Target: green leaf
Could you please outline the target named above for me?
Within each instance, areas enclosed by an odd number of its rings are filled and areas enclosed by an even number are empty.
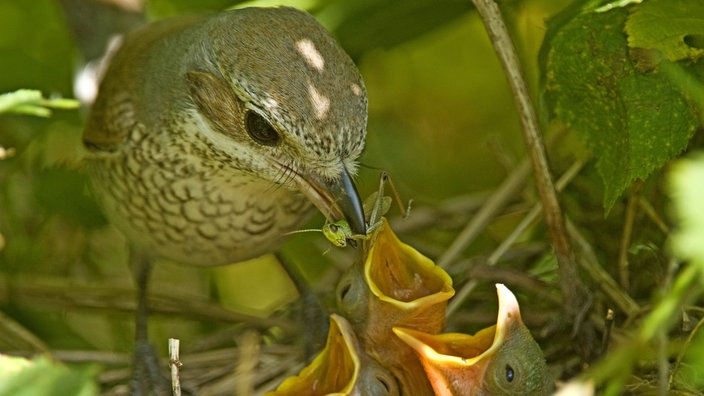
[[[704,197],[704,154],[700,153],[695,157],[681,160],[674,165],[670,177],[670,193],[675,209],[676,222],[678,226],[671,239],[671,246],[676,256],[701,267],[701,272],[704,273],[704,223],[704,212],[702,208],[702,197]]]
[[[673,372],[673,379],[675,384],[677,384],[677,388],[686,390],[695,394],[704,388],[704,333],[701,319],[697,326],[687,341],[685,353],[677,366],[677,370]]]
[[[699,283],[697,288],[701,290],[704,279],[704,245],[702,241],[704,237],[704,212],[701,204],[704,193],[704,153],[700,153],[678,161],[672,168],[669,179],[669,194],[672,200],[677,227],[672,235],[670,246],[677,257],[688,262],[690,267],[696,269],[699,275]],[[676,368],[673,377],[678,387],[696,392],[704,388],[704,338],[703,323],[701,319],[685,344],[685,352]],[[689,286],[687,290],[691,291],[693,287]]]
[[[16,91],[0,95],[0,113],[11,113],[24,114],[42,117],[49,117],[51,114],[50,108],[65,109],[76,109],[81,105],[77,100],[60,98],[52,99],[47,99],[43,98],[42,93],[36,90],[21,89]]]
[[[39,396],[48,395],[87,396],[98,394],[94,379],[96,370],[92,369],[75,370],[51,361],[43,356],[30,362],[20,358],[13,358],[0,355],[0,396]]]
[[[597,167],[605,186],[603,205],[607,213],[622,192],[636,179],[644,179],[686,148],[688,142],[698,125],[697,115],[684,96],[665,74],[655,72],[641,73],[630,57],[626,36],[623,31],[628,12],[624,7],[607,12],[591,12],[580,14],[562,26],[551,39],[546,59],[545,81],[546,99],[553,113],[570,127],[585,142],[597,160]]]
[[[630,47],[658,50],[670,60],[675,61],[686,59],[696,59],[704,54],[704,2],[687,0],[650,0],[644,2],[641,6],[635,7],[626,24],[626,31],[628,35],[628,43]]]

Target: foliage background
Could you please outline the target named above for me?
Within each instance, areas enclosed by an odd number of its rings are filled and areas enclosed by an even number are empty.
[[[367,144],[358,181],[363,197],[378,187],[378,169],[389,171],[403,198],[415,200],[410,222],[395,221],[400,237],[432,258],[438,258],[490,192],[513,172],[526,153],[512,97],[482,24],[468,1],[452,0],[361,1],[303,0],[282,3],[309,10],[333,33],[358,64],[367,85],[370,107]],[[106,223],[92,199],[80,168],[80,141],[84,111],[57,111],[48,119],[0,114],[0,147],[15,149],[13,157],[0,160],[0,314],[6,316],[0,329],[0,353],[50,352],[80,362],[96,360],[118,379],[101,378],[104,384],[120,383],[131,347],[133,294],[124,239]],[[663,221],[671,224],[660,172],[634,187],[605,214],[603,207],[604,188],[595,163],[582,143],[559,122],[545,125],[548,137],[551,164],[557,176],[579,159],[587,163],[561,196],[567,215],[585,237],[603,268],[617,280],[619,254],[625,250],[631,268],[623,292],[636,300],[644,311],[629,316],[617,311],[610,348],[626,342],[651,304],[655,304],[678,271],[665,249],[667,233],[642,211],[628,214],[629,196],[644,198]],[[513,229],[537,199],[531,180],[463,254],[466,260],[449,268],[458,285],[473,277],[481,284],[450,321],[450,329],[471,333],[492,323],[497,312],[493,283],[503,281],[518,295],[525,321],[542,346],[557,378],[568,379],[584,370],[570,343],[569,329],[555,329],[552,319],[561,312],[557,277],[542,221],[532,225],[497,268],[488,269],[485,258]],[[152,339],[181,338],[184,355],[236,344],[244,327],[228,311],[296,321],[295,289],[275,263],[269,261],[212,269],[197,269],[165,263],[158,264],[151,289],[163,299],[152,322]],[[72,80],[81,58],[66,25],[59,2],[0,0],[0,93],[22,88],[40,89],[47,95],[72,96]],[[502,5],[537,103],[542,103],[537,56],[546,30],[545,20],[567,6],[552,0],[503,1]],[[334,289],[337,276],[354,258],[350,252],[331,251],[319,234],[297,235],[284,247],[284,255],[301,267],[322,296]],[[238,3],[231,1],[154,0],[147,4],[149,20],[192,12],[216,11]],[[622,365],[631,392],[657,387],[657,365],[663,357],[654,346],[639,357],[636,375],[628,377],[630,363]],[[669,345],[684,341],[702,313],[695,305],[677,322],[677,330],[662,332]],[[614,308],[590,278],[595,318],[604,318],[606,308]],[[264,342],[296,344],[296,333],[267,329],[261,330]],[[635,230],[625,247],[622,238],[625,223]],[[317,228],[323,221],[318,215],[309,225]],[[677,348],[664,354],[674,360]]]

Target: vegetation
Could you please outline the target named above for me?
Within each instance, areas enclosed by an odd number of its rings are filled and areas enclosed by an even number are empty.
[[[566,280],[552,230],[540,212],[542,197],[536,185],[515,99],[481,20],[470,1],[297,0],[286,4],[310,10],[339,40],[359,65],[368,89],[370,106],[367,146],[358,179],[363,197],[377,189],[379,169],[390,173],[402,197],[415,202],[407,220],[391,209],[390,224],[400,238],[443,266],[452,277],[456,295],[448,307],[448,330],[472,334],[496,321],[495,283],[504,283],[517,295],[524,321],[544,351],[553,375],[562,381],[593,381],[599,394],[699,394],[704,392],[704,337],[700,331],[704,312],[704,216],[700,198],[704,193],[704,156],[700,153],[704,102],[704,3],[684,0],[605,1],[578,0],[568,3],[545,0],[500,1],[533,98],[566,225],[565,236],[574,252],[575,278]],[[73,73],[81,59],[78,42],[68,31],[60,1],[0,2],[0,94],[25,88],[42,91],[47,98],[25,91],[0,100],[0,353],[17,356],[49,356],[70,368],[36,357],[35,369],[53,373],[45,378],[66,378],[69,394],[91,394],[94,381],[106,395],[126,391],[133,333],[134,289],[127,264],[126,240],[107,224],[93,200],[80,167],[83,110],[57,109],[46,119],[47,107],[66,107],[67,102],[51,98],[72,97]],[[270,390],[304,366],[299,302],[293,284],[271,257],[235,266],[201,269],[160,262],[153,277],[151,337],[165,356],[168,337],[181,339],[182,379],[211,394],[253,390]],[[319,233],[293,235],[281,254],[300,267],[323,300],[330,298],[341,274],[358,257],[358,250],[333,248]],[[147,19],[222,9],[237,1],[153,0],[147,5]],[[567,284],[586,290],[575,300],[564,298]],[[324,221],[318,215],[307,228],[320,228]],[[0,364],[26,365],[0,355]],[[0,380],[0,395],[13,394]]]

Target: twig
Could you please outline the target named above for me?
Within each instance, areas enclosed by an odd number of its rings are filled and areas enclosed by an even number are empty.
[[[618,261],[619,281],[624,290],[630,290],[628,252],[632,237],[633,230],[633,226],[635,219],[636,210],[640,199],[640,193],[642,186],[642,182],[636,182],[631,189],[631,195],[628,201],[625,216],[623,229],[620,244]]]
[[[135,293],[133,288],[110,285],[97,285],[89,286],[77,284],[66,285],[65,280],[55,277],[41,277],[36,275],[31,277],[13,277],[11,286],[10,278],[0,273],[0,305],[8,302],[11,296],[13,301],[29,304],[43,304],[60,307],[67,310],[82,309],[108,310],[112,312],[134,312],[135,308],[134,298],[124,298]],[[278,318],[262,318],[237,312],[223,307],[199,295],[185,295],[172,292],[156,291],[149,294],[149,306],[152,314],[160,314],[186,316],[190,319],[198,318],[236,323],[245,323],[258,328],[267,329],[271,327],[280,327],[284,332],[291,333],[298,331],[293,322]]]
[[[492,253],[487,260],[487,266],[495,266],[501,258],[515,242],[536,219],[542,208],[540,204],[535,204],[531,209],[524,217],[511,233]],[[458,309],[478,283],[475,278],[465,284],[456,294],[448,305],[446,313],[448,317]],[[558,190],[562,190],[579,172],[584,165],[584,161],[576,161],[562,176],[557,183]]]
[[[168,341],[169,361],[169,365],[171,370],[171,374],[172,390],[174,396],[181,396],[181,390],[179,374],[179,369],[182,365],[179,355],[179,350],[180,340],[171,338]]]
[[[670,372],[669,380],[668,381],[669,387],[675,387],[676,375],[677,374],[681,364],[685,364],[682,361],[686,353],[691,350],[692,343],[696,338],[704,325],[704,319],[701,319],[690,332],[683,346],[681,347],[671,371]]]
[[[667,396],[669,394],[669,384],[668,380],[670,372],[670,365],[668,353],[668,346],[669,342],[666,328],[660,328],[655,339],[656,344],[658,379],[657,383],[658,395],[661,396]]]
[[[603,356],[606,352],[611,341],[611,334],[614,324],[614,320],[615,314],[612,309],[608,309],[606,315],[604,319],[604,326],[605,330],[602,336],[602,342],[600,350],[597,356]]]
[[[29,330],[13,319],[0,311],[0,330],[1,338],[5,338],[12,344],[18,345],[21,343],[31,348],[35,352],[40,352],[51,356],[52,352],[48,346],[38,337]]]
[[[536,183],[544,210],[546,222],[559,266],[560,282],[564,303],[564,308],[574,324],[579,322],[578,313],[586,300],[586,290],[579,277],[574,253],[571,246],[564,219],[557,197],[549,169],[545,148],[541,135],[536,114],[531,102],[516,51],[511,40],[499,9],[493,0],[472,0],[482,19],[505,72],[512,91],[523,127],[524,136],[533,167]]]
[[[632,299],[630,295],[620,288],[618,284],[604,268],[599,263],[596,254],[584,237],[572,223],[568,220],[567,227],[573,240],[580,251],[580,264],[589,277],[593,279],[595,284],[626,314],[629,319],[634,317],[642,312],[642,308]]]
[[[530,170],[529,165],[527,160],[523,160],[510,176],[495,190],[482,207],[452,243],[442,256],[438,258],[437,264],[445,269],[452,262],[458,258],[461,253],[487,225],[498,211],[505,206],[507,202],[515,197],[515,193],[522,187]]]
[[[669,234],[669,228],[665,221],[661,218],[650,203],[641,194],[638,201],[640,207],[644,212],[649,219],[665,234]]]
[[[255,373],[259,360],[259,353],[260,337],[258,333],[254,331],[247,331],[241,336],[240,353],[236,370],[237,385],[235,394],[242,396],[250,396],[254,394],[254,383]]]
[[[429,227],[445,227],[449,224],[451,227],[461,220],[461,225],[466,222],[464,219],[480,208],[487,200],[491,193],[490,191],[482,191],[467,195],[454,197],[434,205],[422,206],[413,207],[413,215],[404,220],[401,216],[394,216],[388,219],[392,229],[399,234],[409,234],[415,231],[427,229]]]

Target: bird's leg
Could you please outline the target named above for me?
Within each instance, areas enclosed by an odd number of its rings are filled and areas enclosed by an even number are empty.
[[[368,228],[370,228],[366,234],[369,234],[371,230],[378,228],[381,223],[381,217],[387,213],[391,206],[392,200],[395,200],[403,218],[406,219],[410,213],[412,200],[409,200],[407,205],[405,206],[391,178],[386,171],[382,171],[380,175],[379,187],[377,191],[373,193],[365,200],[363,205]],[[385,183],[390,187],[393,198],[384,196]]]
[[[299,293],[301,301],[301,310],[300,319],[302,323],[304,343],[304,354],[306,362],[310,362],[324,347],[326,342],[329,324],[328,317],[328,312],[312,289],[310,285],[304,278],[300,270],[295,264],[288,261],[279,253],[274,254],[295,285]]]
[[[380,177],[379,186],[378,190],[374,192],[365,200],[363,205],[367,224],[367,235],[349,235],[347,240],[362,240],[367,241],[375,235],[374,232],[382,225],[382,218],[389,210],[394,199],[395,200],[404,219],[408,217],[411,208],[412,200],[409,200],[407,206],[404,206],[399,194],[395,186],[387,172],[382,171]],[[384,187],[388,182],[393,198],[384,195]]]
[[[130,259],[137,290],[137,302],[135,322],[134,368],[132,380],[132,391],[134,396],[165,395],[169,394],[169,383],[160,371],[159,359],[155,349],[150,343],[148,337],[148,320],[149,316],[148,305],[148,286],[153,263],[150,258],[131,247]]]

